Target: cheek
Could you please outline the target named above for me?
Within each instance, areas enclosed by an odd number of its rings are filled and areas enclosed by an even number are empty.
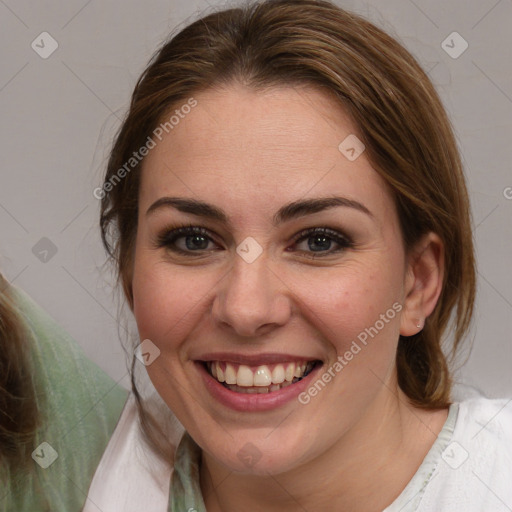
[[[395,287],[389,276],[385,276],[379,271],[339,275],[339,285],[323,296],[317,295],[317,301],[311,303],[315,309],[314,314],[317,318],[315,325],[330,345],[332,356],[326,366],[323,376],[335,384],[331,388],[331,400],[341,406],[348,417],[357,417],[365,407],[393,377],[395,366],[397,341],[399,337],[401,307],[399,289]]]
[[[155,344],[160,345],[164,334],[169,332],[180,317],[184,316],[188,306],[186,297],[181,293],[182,289],[178,280],[172,275],[164,263],[156,261],[146,254],[142,254],[135,259],[133,282],[134,314],[141,339],[150,338]]]
[[[400,299],[400,288],[390,272],[386,273],[379,269],[372,269],[370,265],[356,269],[339,271],[328,280],[324,290],[319,289],[317,280],[316,289],[312,287],[313,283],[303,288],[303,299],[307,304],[312,313],[311,318],[316,318],[315,324],[324,331],[326,337],[335,345],[338,352],[346,350],[353,340],[364,337],[365,330],[377,324],[377,328],[383,335],[391,330],[391,326],[398,326],[399,318],[392,306]],[[318,291],[312,293],[313,288]],[[384,314],[384,320],[381,319]]]
[[[175,357],[176,351],[184,340],[200,323],[206,312],[208,306],[204,298],[208,291],[214,286],[216,274],[212,272],[192,272],[188,269],[182,270],[174,268],[162,258],[147,252],[135,260],[133,284],[134,307],[133,311],[141,340],[148,338],[157,345],[166,359]]]
[[[186,331],[192,322],[194,300],[185,293],[185,282],[171,272],[165,262],[152,260],[148,258],[141,257],[135,264],[133,281],[134,313],[139,335],[141,341],[148,339],[157,346],[160,351],[158,356],[150,365],[146,366],[146,371],[154,386],[171,409],[181,410],[184,406],[181,400],[179,391],[180,387],[179,382],[184,380],[182,365],[180,359],[180,346]]]

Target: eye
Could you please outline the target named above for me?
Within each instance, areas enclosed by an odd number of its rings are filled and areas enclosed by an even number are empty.
[[[311,258],[322,257],[340,252],[345,249],[353,247],[353,243],[349,237],[335,230],[325,227],[319,227],[315,228],[310,228],[299,233],[295,239],[295,244],[308,240],[307,247],[313,252],[306,256]],[[329,250],[331,247],[333,242],[339,246],[339,248],[335,250]]]
[[[213,239],[210,235],[209,231],[201,227],[192,225],[188,225],[172,229],[168,228],[158,235],[155,245],[158,248],[164,247],[176,253],[189,255],[194,252],[198,253],[213,250],[207,248],[210,242],[214,243]]]
[[[210,243],[217,245],[212,234],[206,229],[199,226],[187,225],[185,226],[168,228],[158,235],[155,244],[156,249],[164,247],[172,252],[189,256],[196,252],[199,255],[204,252],[210,252],[217,249],[209,248]],[[308,240],[307,249],[298,250],[307,256],[313,258],[322,257],[341,252],[346,249],[355,246],[350,238],[343,234],[337,231],[327,227],[317,227],[304,230],[294,237],[294,246]],[[334,242],[339,247],[334,250],[330,250]]]

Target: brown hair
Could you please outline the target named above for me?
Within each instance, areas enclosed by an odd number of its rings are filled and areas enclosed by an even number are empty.
[[[445,269],[443,289],[436,306],[421,332],[408,338],[400,337],[396,359],[399,385],[413,403],[424,408],[437,408],[449,405],[451,381],[446,358],[442,350],[442,338],[455,307],[453,355],[470,325],[475,295],[475,268],[468,198],[461,162],[451,125],[435,88],[418,63],[401,44],[368,21],[323,0],[268,0],[210,14],[189,25],[163,45],[153,57],[135,86],[129,110],[113,146],[105,178],[105,186],[175,106],[200,91],[237,81],[255,89],[267,88],[277,85],[311,85],[335,97],[351,116],[360,130],[369,160],[393,192],[400,220],[405,247],[409,250],[420,236],[430,231],[437,233],[445,245]],[[118,275],[129,303],[133,305],[131,281],[137,221],[137,205],[141,165],[139,164],[103,196],[101,206],[101,226],[103,243],[116,264]]]
[[[32,378],[26,344],[27,334],[15,303],[9,291],[10,285],[0,273],[0,469],[5,470],[7,465],[12,471],[23,468],[30,460],[29,456],[32,450],[40,418],[34,385]]]

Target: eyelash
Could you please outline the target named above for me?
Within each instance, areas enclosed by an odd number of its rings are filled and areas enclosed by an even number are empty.
[[[191,224],[178,227],[169,227],[157,236],[155,246],[157,248],[165,247],[173,252],[189,256],[195,253],[207,252],[209,250],[187,251],[178,248],[173,245],[179,238],[196,235],[203,236],[215,244],[215,241],[207,229]],[[313,259],[330,255],[341,252],[346,249],[354,247],[354,244],[349,237],[333,229],[326,227],[307,228],[296,235],[292,243],[296,244],[316,235],[323,235],[339,244],[341,248],[333,251],[326,251],[312,252],[313,256],[306,256]]]

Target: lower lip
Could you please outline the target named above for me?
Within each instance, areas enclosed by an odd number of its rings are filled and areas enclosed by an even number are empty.
[[[276,391],[259,394],[240,393],[232,391],[225,387],[208,373],[203,363],[197,362],[196,364],[207,389],[214,398],[224,405],[232,409],[243,412],[250,412],[265,411],[275,409],[297,398],[299,394],[306,390],[315,376],[321,369],[323,365],[318,365],[305,377],[299,381],[293,384]]]

